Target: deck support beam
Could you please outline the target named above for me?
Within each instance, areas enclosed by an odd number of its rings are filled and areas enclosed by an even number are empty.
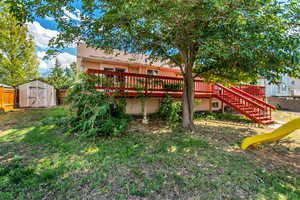
[[[209,112],[212,113],[212,98],[210,96],[209,101]]]
[[[147,100],[145,99],[141,101],[142,106],[143,118],[142,123],[144,124],[148,124],[147,111]]]
[[[221,101],[221,105],[222,113],[224,113],[225,106],[223,101]]]

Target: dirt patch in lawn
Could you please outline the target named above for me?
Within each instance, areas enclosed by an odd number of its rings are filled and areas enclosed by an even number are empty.
[[[298,131],[277,142],[259,145],[255,148],[252,147],[245,151],[240,150],[240,145],[243,139],[247,137],[272,131],[274,129],[267,126],[263,126],[254,124],[240,123],[211,120],[196,120],[195,123],[197,128],[195,132],[190,133],[192,136],[208,142],[216,146],[217,149],[245,156],[250,160],[256,160],[263,164],[272,168],[284,168],[300,173],[300,135]],[[173,131],[162,121],[158,119],[150,120],[148,124],[142,124],[142,119],[137,119],[131,122],[131,128],[129,132],[133,132],[151,134],[168,134]],[[288,117],[294,117],[300,113],[288,113]],[[279,111],[282,115],[285,112]]]
[[[299,132],[296,132],[277,142],[265,144],[258,145],[256,148],[252,147],[245,151],[240,150],[240,145],[243,139],[250,136],[259,134],[273,130],[273,129],[266,127],[252,127],[240,125],[233,125],[217,121],[197,121],[196,123],[199,129],[206,129],[210,126],[210,130],[200,132],[205,133],[200,137],[213,143],[218,147],[226,151],[232,151],[242,153],[250,159],[260,161],[265,164],[277,168],[286,168],[295,172],[300,173],[300,143]]]

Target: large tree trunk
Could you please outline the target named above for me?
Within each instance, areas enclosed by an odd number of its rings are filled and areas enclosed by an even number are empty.
[[[194,108],[194,82],[192,72],[192,68],[193,66],[188,64],[188,65],[185,66],[185,72],[183,76],[184,80],[183,93],[183,109],[182,126],[191,130],[195,129],[194,128],[193,120]]]

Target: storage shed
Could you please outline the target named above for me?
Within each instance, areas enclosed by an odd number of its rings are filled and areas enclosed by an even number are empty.
[[[19,106],[22,107],[51,107],[56,105],[56,91],[54,87],[46,83],[37,80],[18,86],[19,92]]]

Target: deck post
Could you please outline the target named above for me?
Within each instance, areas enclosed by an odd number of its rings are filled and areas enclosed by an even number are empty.
[[[221,105],[222,113],[224,113],[224,103],[225,102],[221,101]]]
[[[209,101],[209,111],[211,114],[212,110],[212,98],[210,96]]]
[[[147,113],[147,101],[145,98],[144,102],[141,102],[145,105],[142,105],[143,107],[142,111],[143,109],[143,118],[142,123],[144,124],[148,124]]]

